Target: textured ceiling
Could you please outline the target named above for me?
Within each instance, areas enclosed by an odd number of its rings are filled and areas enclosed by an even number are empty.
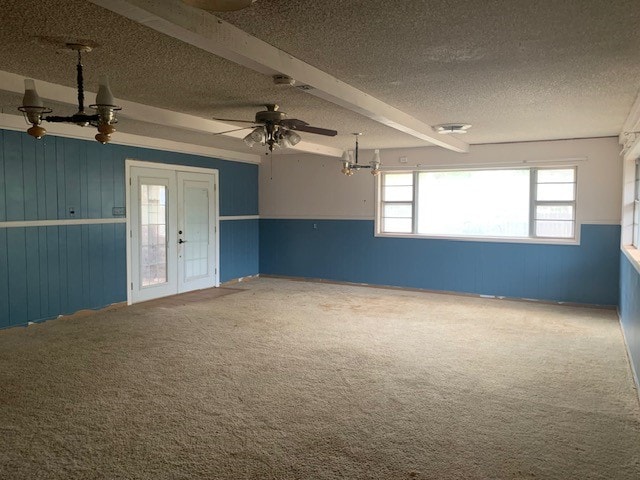
[[[463,140],[478,143],[618,135],[640,86],[640,3],[636,0],[567,0],[563,1],[483,0],[390,2],[386,0],[258,0],[253,6],[242,11],[217,15],[247,32],[431,125],[462,120],[475,125]],[[207,118],[220,117],[251,119],[263,103],[278,103],[291,117],[300,118],[313,125],[338,130],[340,135],[333,139],[303,133],[304,140],[342,148],[352,148],[352,131],[366,132],[360,144],[365,148],[416,147],[427,143],[293,88],[274,86],[271,78],[215,56],[81,0],[3,0],[0,12],[1,70],[73,87],[75,79],[75,57],[34,40],[41,35],[92,40],[101,46],[85,56],[86,87],[94,91],[99,73],[109,72],[115,97]],[[119,128],[124,131],[246,152],[241,141],[128,120],[124,116]],[[13,96],[0,97],[3,107]]]
[[[471,123],[475,126],[464,139],[472,143],[618,135],[640,86],[640,0],[484,0],[391,2],[384,0],[322,0],[259,0],[252,8],[239,12],[220,14],[221,18],[289,53],[431,124],[461,121]]]

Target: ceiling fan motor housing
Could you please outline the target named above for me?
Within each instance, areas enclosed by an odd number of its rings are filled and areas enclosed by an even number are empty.
[[[263,111],[257,112],[255,116],[255,123],[269,123],[276,124],[280,122],[286,118],[286,113],[278,111],[278,105],[267,105],[267,110]]]

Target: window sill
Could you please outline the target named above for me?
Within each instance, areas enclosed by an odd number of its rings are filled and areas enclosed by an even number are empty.
[[[542,238],[520,237],[506,237],[484,236],[451,236],[406,234],[394,233],[382,233],[376,232],[374,237],[390,238],[425,239],[470,242],[482,242],[505,243],[539,244],[556,245],[570,245],[575,246],[580,244],[579,238],[562,239],[556,238]],[[640,262],[640,250],[637,254]]]
[[[640,275],[640,250],[631,245],[625,245],[620,248],[630,262],[634,267]]]

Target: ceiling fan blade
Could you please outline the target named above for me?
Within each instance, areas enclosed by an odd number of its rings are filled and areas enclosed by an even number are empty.
[[[244,123],[248,123],[255,124],[255,121],[251,120],[253,121],[235,119],[217,118],[214,117],[213,120],[220,121],[229,122]]]
[[[246,126],[248,127],[245,127],[229,130],[221,132],[214,132],[213,135],[220,135],[243,130],[249,129],[254,127],[250,126]]]
[[[295,126],[290,128],[293,130],[311,133],[320,135],[329,136],[336,136],[338,132],[334,130],[315,127],[308,125],[301,125],[299,126]]]
[[[300,127],[309,125],[308,123],[298,119],[285,119],[281,121],[280,120],[280,125],[290,129],[297,129]]]

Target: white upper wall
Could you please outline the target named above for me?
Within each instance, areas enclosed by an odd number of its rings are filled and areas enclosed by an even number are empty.
[[[573,164],[578,166],[577,204],[577,222],[585,223],[620,224],[622,181],[622,160],[620,156],[621,147],[616,137],[604,138],[500,144],[473,145],[469,153],[457,153],[434,147],[381,150],[382,165],[386,168],[405,168],[418,165],[422,168],[442,168],[516,166],[545,166]],[[340,159],[311,155],[276,155],[264,158],[260,167],[260,214],[262,218],[374,219],[374,177],[365,169],[349,177],[342,175]],[[360,163],[367,164],[372,156],[372,151],[360,150]],[[407,157],[407,163],[400,163],[400,157]]]

